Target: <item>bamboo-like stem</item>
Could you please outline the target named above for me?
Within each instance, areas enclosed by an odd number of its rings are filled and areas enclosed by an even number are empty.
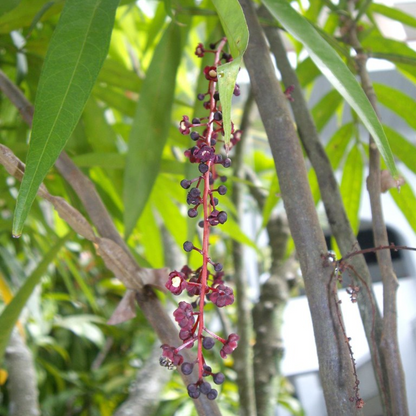
[[[322,257],[327,251],[324,235],[320,225],[307,179],[307,174],[302,152],[286,102],[286,98],[280,88],[264,37],[252,4],[249,0],[240,0],[250,32],[250,41],[244,57],[251,81],[254,95],[271,147],[290,229],[294,240],[305,284],[305,288],[312,317],[320,369],[320,373],[328,414],[333,415],[356,415],[362,412],[349,400],[354,383],[352,368],[348,351],[345,346],[342,332],[337,324],[338,319],[335,308],[335,300],[328,293],[327,286],[330,280],[331,270],[323,266]]]

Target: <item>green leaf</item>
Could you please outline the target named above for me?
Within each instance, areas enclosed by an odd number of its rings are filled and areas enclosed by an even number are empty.
[[[13,221],[13,235],[20,236],[26,219],[39,187],[49,169],[55,162],[77,124],[107,54],[117,6],[119,0],[67,0],[60,19],[52,37],[41,75],[36,98],[32,132],[26,164],[26,169],[20,189]]]
[[[387,6],[383,4],[375,3],[371,3],[369,10],[376,13],[381,14],[393,20],[395,20],[412,27],[416,27],[416,18],[396,8],[392,8]]]
[[[296,72],[298,78],[301,86],[304,88],[306,87],[319,76],[322,75],[318,68],[310,57],[308,57],[297,65]]]
[[[264,3],[275,17],[289,33],[302,42],[314,62],[325,76],[357,113],[372,136],[377,144],[378,148],[393,176],[397,176],[397,173],[390,147],[384,132],[375,112],[365,94],[353,75],[335,51],[327,44],[310,24],[300,15],[294,10],[286,0],[264,0]]]
[[[344,125],[336,131],[326,146],[326,152],[329,159],[332,167],[335,171],[338,167],[341,161],[345,154],[346,149],[349,143],[354,131],[354,125],[352,122]]]
[[[390,189],[390,194],[399,208],[406,218],[409,224],[416,233],[416,209],[415,211],[416,203],[416,197],[410,185],[407,183],[400,187],[400,192],[396,189]]]
[[[270,187],[269,193],[264,204],[262,216],[263,216],[262,224],[261,228],[264,228],[267,224],[270,218],[272,212],[274,208],[280,199],[280,188],[277,176],[274,175],[271,182]]]
[[[179,65],[181,53],[180,27],[173,21],[168,27],[156,48],[145,79],[143,83],[135,117],[130,136],[124,180],[124,207],[125,236],[128,237],[132,231],[144,208],[159,172],[162,153],[169,132],[177,69]]]
[[[8,344],[11,333],[19,317],[21,312],[39,281],[46,272],[49,265],[54,259],[70,235],[69,233],[54,244],[48,253],[44,257],[16,294],[10,303],[5,307],[0,316],[0,363],[3,361],[5,350]]]
[[[376,94],[377,98],[379,102],[405,120],[412,128],[416,130],[416,102],[413,98],[399,90],[393,88],[386,85],[381,84],[373,83],[374,90]]]
[[[10,11],[18,6],[21,0],[2,0],[2,1],[0,4],[0,15],[1,15]]]
[[[128,69],[119,62],[113,59],[106,59],[100,72],[98,78],[98,80],[106,83],[111,86],[120,88],[125,90],[137,92],[139,91],[142,83],[142,80],[133,71]]]
[[[416,146],[410,142],[396,131],[387,126],[384,126],[385,131],[390,142],[394,155],[402,162],[412,171],[416,173]]]
[[[222,26],[227,37],[228,43],[233,57],[233,61],[218,67],[218,87],[221,100],[223,121],[224,133],[224,143],[228,147],[231,137],[231,103],[236,80],[242,60],[242,57],[247,47],[249,35],[247,26],[243,12],[239,3],[237,0],[212,0],[218,14]]]
[[[343,101],[343,97],[339,94],[337,90],[332,90],[320,99],[321,100],[315,105],[311,111],[318,132],[322,131],[322,130],[326,125],[332,117],[340,105]]]
[[[363,179],[364,167],[363,158],[359,148],[356,144],[351,150],[348,156],[344,166],[340,189],[346,212],[355,236],[358,232],[360,223],[359,220],[359,211]]]
[[[135,113],[136,102],[126,97],[125,95],[114,89],[109,87],[104,87],[100,85],[96,85],[93,90],[93,96],[121,113],[133,118]]]

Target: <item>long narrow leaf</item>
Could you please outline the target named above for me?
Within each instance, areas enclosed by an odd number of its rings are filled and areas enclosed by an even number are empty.
[[[159,172],[162,153],[169,131],[177,70],[179,65],[181,54],[181,32],[179,26],[173,21],[166,30],[155,51],[145,79],[143,83],[135,117],[130,136],[124,180],[124,202],[125,210],[124,214],[125,232],[126,237],[130,235],[145,206]]]
[[[363,179],[363,169],[364,167],[362,155],[358,146],[354,146],[350,152],[345,163],[340,189],[347,215],[354,233],[357,234],[359,227],[359,211]]]
[[[396,8],[392,8],[387,6],[383,4],[374,3],[370,5],[369,10],[376,13],[383,15],[393,20],[395,20],[412,27],[416,27],[416,18]]]
[[[50,44],[39,83],[35,104],[32,135],[28,153],[26,170],[20,189],[13,221],[13,235],[20,236],[26,219],[39,187],[49,169],[55,162],[77,124],[107,54],[116,10],[119,0],[67,0]]]
[[[416,233],[416,209],[415,211],[416,203],[416,197],[410,185],[407,183],[400,188],[400,193],[395,189],[390,189],[390,194],[399,208],[406,218],[409,224]]]
[[[45,273],[49,265],[54,259],[66,241],[69,235],[69,234],[59,240],[44,257],[43,259],[21,287],[12,300],[4,309],[0,316],[0,364],[4,357],[5,350],[9,341],[10,335],[18,319],[21,312],[36,286],[39,282],[41,278]]]
[[[239,3],[237,0],[212,0],[217,12],[228,41],[229,46],[233,57],[233,61],[223,65],[218,68],[218,84],[221,101],[224,131],[224,141],[227,146],[230,143],[231,135],[231,103],[236,80],[242,60],[242,57],[247,47],[249,35],[247,26],[243,12]]]
[[[342,96],[338,92],[337,90],[332,90],[320,99],[321,100],[315,105],[311,111],[312,115],[314,119],[317,130],[319,133],[323,129],[332,117],[339,107],[343,100]]]
[[[357,113],[374,139],[388,167],[394,176],[398,176],[389,144],[382,127],[369,101],[353,75],[335,51],[329,46],[309,23],[309,22],[294,10],[286,0],[264,0],[264,3],[274,16],[281,23],[283,27],[297,39],[302,42],[312,59],[321,71]]]

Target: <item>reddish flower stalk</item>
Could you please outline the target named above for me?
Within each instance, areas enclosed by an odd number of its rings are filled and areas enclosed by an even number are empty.
[[[193,303],[181,302],[173,314],[180,328],[179,337],[184,343],[177,347],[162,344],[161,364],[169,368],[181,365],[182,372],[187,375],[192,373],[196,363],[198,367],[198,382],[188,385],[188,395],[196,400],[202,393],[212,400],[219,395],[203,377],[212,376],[215,384],[222,384],[225,378],[222,373],[213,373],[211,368],[206,364],[202,349],[212,349],[216,341],[223,344],[220,354],[224,359],[236,349],[239,336],[231,333],[226,340],[212,332],[205,326],[204,308],[206,301],[210,301],[218,307],[223,307],[234,303],[233,290],[224,284],[223,278],[222,265],[213,261],[209,255],[209,238],[211,228],[227,221],[227,212],[216,209],[219,202],[214,193],[223,195],[228,191],[225,185],[213,186],[217,178],[224,182],[226,178],[217,174],[216,166],[221,165],[227,169],[231,164],[231,160],[216,153],[216,145],[220,142],[219,135],[224,133],[221,107],[219,94],[216,89],[218,78],[217,70],[222,61],[231,62],[232,56],[222,51],[226,43],[226,38],[222,38],[216,45],[210,45],[212,50],[206,50],[202,44],[198,44],[195,53],[198,57],[203,57],[206,52],[214,53],[214,64],[204,68],[204,74],[208,82],[208,91],[204,94],[198,94],[198,99],[203,101],[207,95],[210,99],[204,102],[203,107],[210,112],[207,117],[195,118],[191,121],[185,114],[179,125],[179,131],[184,135],[189,135],[196,145],[185,152],[191,163],[198,163],[201,176],[190,180],[185,179],[180,182],[183,189],[190,189],[187,196],[187,203],[192,206],[188,211],[188,216],[194,219],[198,214],[198,209],[202,204],[203,219],[198,225],[203,228],[202,249],[195,247],[192,242],[186,241],[183,246],[186,253],[194,250],[202,255],[202,266],[193,271],[186,265],[179,271],[171,272],[166,286],[175,296],[185,291],[191,296],[198,296]],[[192,348],[197,343],[197,360],[193,363],[184,362],[180,352],[183,348]],[[233,124],[230,149],[241,139],[241,131],[234,131]],[[238,96],[240,92],[237,84],[233,93]]]

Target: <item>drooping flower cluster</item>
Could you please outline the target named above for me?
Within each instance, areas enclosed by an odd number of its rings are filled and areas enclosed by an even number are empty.
[[[215,384],[222,384],[225,378],[222,373],[213,373],[211,368],[206,364],[202,349],[211,350],[217,341],[223,344],[219,354],[224,359],[236,349],[239,338],[237,334],[231,334],[225,340],[205,327],[204,316],[204,306],[208,300],[218,307],[224,307],[234,302],[233,290],[225,284],[222,264],[212,260],[208,254],[210,229],[227,221],[227,212],[218,209],[219,201],[215,195],[225,195],[228,189],[224,184],[215,185],[216,181],[225,182],[227,177],[218,175],[217,167],[229,168],[232,160],[217,153],[222,147],[224,133],[222,111],[219,93],[216,88],[218,80],[218,67],[223,62],[233,61],[231,55],[223,52],[226,41],[224,37],[217,45],[210,45],[211,50],[206,50],[201,43],[196,47],[195,54],[201,58],[207,53],[214,53],[214,64],[204,68],[203,72],[208,82],[208,92],[198,94],[198,100],[203,101],[203,106],[208,112],[207,117],[189,119],[185,114],[179,124],[179,131],[184,135],[188,135],[196,143],[184,153],[191,163],[197,163],[200,175],[193,179],[182,179],[181,187],[188,190],[187,201],[189,207],[188,216],[195,219],[202,209],[203,218],[198,225],[203,229],[202,248],[198,248],[188,240],[182,245],[185,252],[197,251],[202,257],[202,265],[194,271],[185,265],[180,271],[172,271],[165,286],[175,296],[185,292],[191,297],[197,297],[192,303],[181,301],[173,314],[180,328],[179,335],[182,345],[175,347],[164,344],[162,350],[161,364],[169,368],[180,365],[182,373],[189,376],[196,365],[198,369],[198,381],[187,386],[189,397],[196,399],[202,394],[213,401],[219,393],[203,378],[211,376]],[[192,348],[196,343],[198,349],[196,362],[185,362],[180,352],[183,348]],[[232,123],[229,150],[241,139],[241,131],[235,130]],[[235,84],[234,95],[240,95],[239,85]]]

